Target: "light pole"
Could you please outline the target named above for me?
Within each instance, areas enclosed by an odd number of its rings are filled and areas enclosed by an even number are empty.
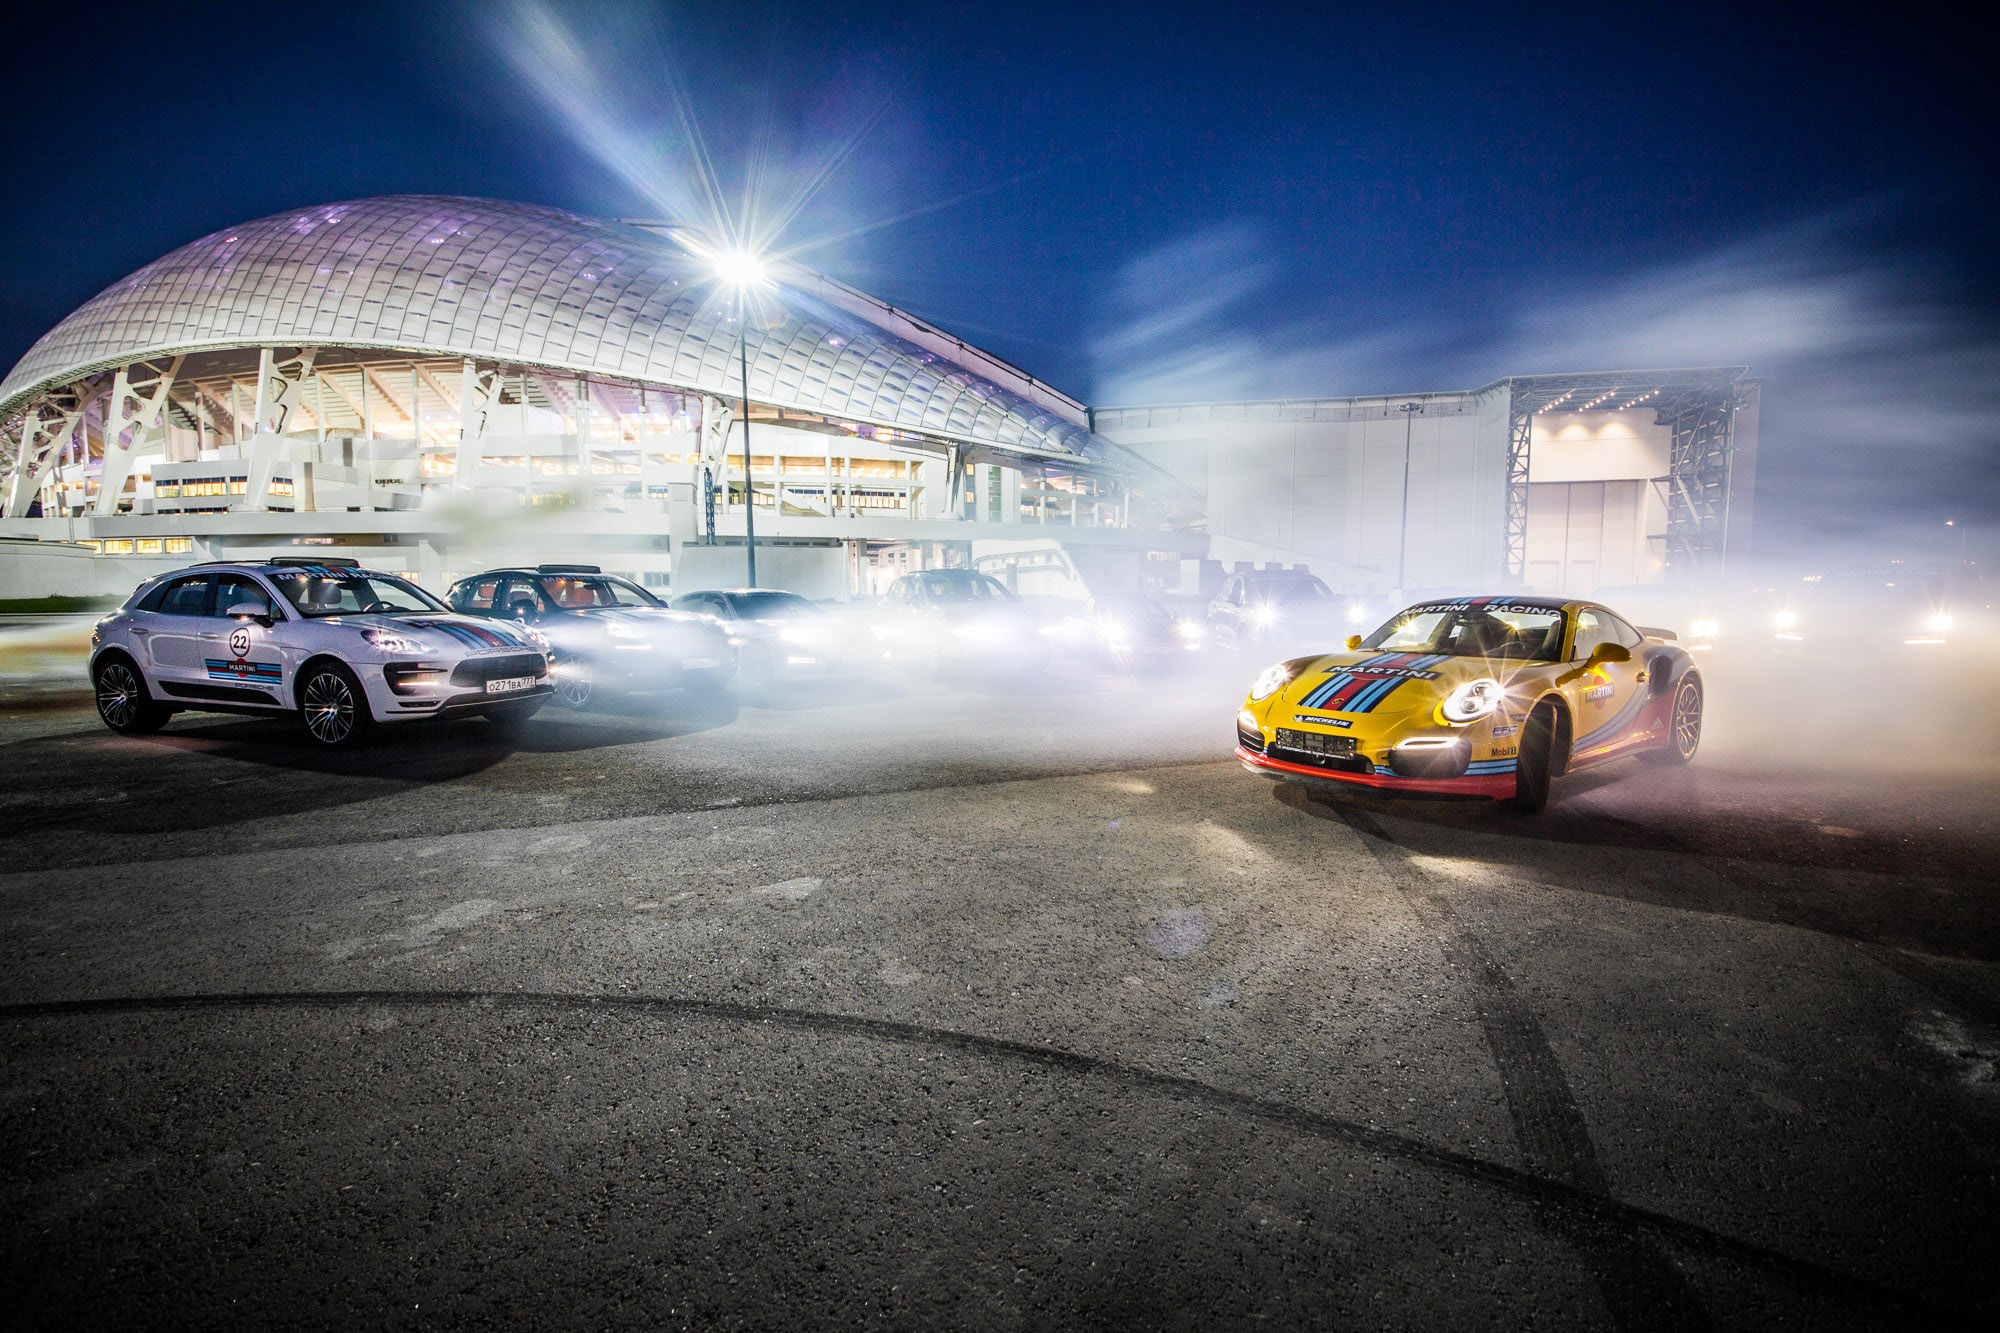
[[[1406,427],[1405,453],[1403,473],[1401,510],[1399,521],[1399,553],[1397,587],[1400,592],[1405,586],[1408,504],[1412,440],[1413,417],[1424,410],[1421,403],[1404,403],[1399,410],[1405,415]]]
[[[746,574],[748,587],[757,587],[754,525],[754,490],[751,467],[750,424],[747,360],[747,295],[750,289],[766,282],[766,267],[759,257],[747,250],[727,250],[714,253],[710,258],[717,278],[733,289],[738,327],[743,456],[745,478]]]

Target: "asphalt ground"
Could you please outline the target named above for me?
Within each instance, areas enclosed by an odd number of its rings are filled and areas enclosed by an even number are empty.
[[[1,1251],[16,1316],[31,1324],[760,1326],[1867,1325],[1991,1318],[2000,1106],[2000,916],[1994,905],[2000,778],[1994,707],[1975,695],[1887,718],[1838,679],[1761,661],[1712,664],[1708,738],[1689,769],[1621,765],[1576,777],[1533,819],[1478,802],[1311,798],[1244,773],[1230,757],[1230,719],[1253,663],[1194,673],[936,681],[898,673],[851,688],[785,688],[707,709],[648,699],[582,715],[551,710],[514,735],[480,721],[407,729],[358,754],[319,755],[278,723],[185,715],[145,740],[113,737],[63,688],[0,698]]]

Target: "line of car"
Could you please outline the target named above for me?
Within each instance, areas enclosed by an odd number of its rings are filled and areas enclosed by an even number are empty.
[[[1194,626],[1144,595],[1094,597],[1075,616],[1049,623],[991,577],[961,568],[901,575],[865,624],[783,590],[699,590],[665,601],[638,584],[588,565],[550,564],[493,569],[457,582],[442,600],[409,580],[344,561],[274,560],[196,566],[151,579],[94,629],[90,668],[99,714],[114,732],[151,732],[180,710],[296,716],[313,742],[334,748],[361,744],[376,728],[441,716],[478,716],[507,727],[527,720],[552,697],[580,709],[616,692],[675,690],[710,698],[740,679],[751,683],[869,676],[893,659],[932,670],[975,662],[1039,670],[1055,648],[1170,659],[1207,640],[1216,621]],[[1705,687],[1692,657],[1667,630],[1637,628],[1600,603],[1516,596],[1478,596],[1419,601],[1337,652],[1312,651],[1271,665],[1254,682],[1236,717],[1236,757],[1253,773],[1310,786],[1501,797],[1530,810],[1546,804],[1554,777],[1633,752],[1684,764],[1699,746]],[[1216,597],[1222,636],[1236,649],[1334,637],[1328,619],[1352,608],[1312,576],[1234,576]]]

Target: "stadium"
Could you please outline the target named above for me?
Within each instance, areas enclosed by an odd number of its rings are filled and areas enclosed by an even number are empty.
[[[1464,391],[1265,402],[1091,407],[921,319],[822,274],[785,262],[742,301],[717,276],[713,242],[674,226],[593,219],[547,207],[437,196],[396,196],[296,209],[215,232],[150,263],[80,307],[38,340],[1,383],[0,596],[103,595],[174,564],[322,551],[411,575],[434,587],[496,562],[585,558],[659,588],[741,583],[746,530],[754,525],[759,581],[825,598],[870,593],[906,570],[972,564],[1024,591],[1074,594],[1116,586],[1205,594],[1232,568],[1299,565],[1358,592],[1492,584],[1554,593],[1717,570],[1750,529],[1758,387],[1742,367],[1516,376]]]

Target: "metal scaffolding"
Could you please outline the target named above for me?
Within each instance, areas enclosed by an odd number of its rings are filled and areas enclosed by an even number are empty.
[[[1670,429],[1669,475],[1654,479],[1666,508],[1665,557],[1670,576],[1680,579],[1720,573],[1726,555],[1736,408],[1742,402],[1738,384],[1748,367],[1720,367],[1664,371],[1632,371],[1525,377],[1509,379],[1508,473],[1504,534],[1504,571],[1509,582],[1518,585],[1526,576],[1530,499],[1530,461],[1534,419],[1539,413],[1653,410],[1657,423]]]
[[[1665,558],[1670,577],[1689,578],[1722,574],[1726,562],[1733,472],[1734,420],[1739,400],[1733,390],[1684,394],[1661,404],[1656,420],[1671,430],[1668,475],[1662,480],[1666,507]]]

